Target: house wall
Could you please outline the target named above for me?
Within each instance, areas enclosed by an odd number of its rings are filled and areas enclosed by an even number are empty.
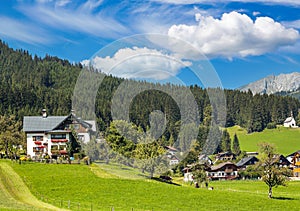
[[[294,120],[293,118],[290,122],[286,123],[284,123],[284,127],[297,127],[296,124],[295,118]]]
[[[238,171],[233,171],[229,173],[227,173],[224,171],[218,171],[214,172],[207,172],[207,176],[211,178],[212,179],[225,179],[238,176]]]
[[[179,163],[180,162],[176,159],[171,159],[173,160],[170,160],[169,164],[171,165],[175,165]]]
[[[35,150],[34,149],[38,146],[43,146],[43,142],[44,143],[48,142],[48,136],[46,134],[42,133],[28,133],[26,134],[27,140],[27,154],[31,156],[32,157],[36,155],[37,153],[33,151]],[[41,144],[36,144],[34,141],[34,137],[42,137],[42,139]],[[44,153],[46,152],[46,148],[45,147],[42,151],[41,149],[42,153]]]
[[[184,182],[189,182],[193,181],[193,174],[190,172],[186,172],[188,173],[184,173]]]
[[[83,132],[85,133],[78,133],[78,138],[84,143],[88,143],[90,140],[90,134],[87,132]]]
[[[27,154],[31,156],[32,157],[41,155],[47,153],[50,155],[52,155],[51,151],[51,147],[54,146],[61,146],[66,144],[64,143],[56,143],[51,141],[51,134],[41,133],[28,133],[26,134],[27,142]],[[42,137],[41,140],[36,140],[41,142],[40,144],[36,144],[34,140],[35,138],[36,137]],[[39,152],[36,152],[35,149],[37,149],[38,146],[43,146],[46,148],[40,148]],[[67,132],[66,137],[66,138],[69,142],[70,139],[70,136]]]

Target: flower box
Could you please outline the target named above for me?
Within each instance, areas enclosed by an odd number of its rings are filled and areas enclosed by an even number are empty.
[[[67,151],[65,150],[60,150],[60,154],[67,154]]]
[[[34,143],[37,145],[41,145],[43,143],[40,141],[35,141]]]
[[[50,140],[54,143],[64,142],[68,142],[68,140],[66,139],[52,139]]]

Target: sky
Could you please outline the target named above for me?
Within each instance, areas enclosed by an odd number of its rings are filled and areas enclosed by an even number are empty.
[[[296,0],[153,0],[126,0],[122,1],[100,0],[0,0],[0,39],[13,48],[27,50],[33,55],[43,57],[47,54],[74,62],[86,64],[90,62],[102,71],[126,78],[145,78],[149,80],[162,80],[167,81],[171,76],[184,81],[187,86],[198,82],[196,75],[185,70],[201,63],[205,59],[216,73],[223,87],[231,90],[270,75],[278,75],[282,73],[300,72],[300,1]],[[155,34],[160,35],[153,39],[147,34]],[[179,40],[180,44],[174,45],[173,40]],[[170,37],[171,41],[163,37]],[[144,68],[144,73],[139,71]],[[142,38],[142,41],[134,38]],[[196,50],[201,56],[193,51]]]

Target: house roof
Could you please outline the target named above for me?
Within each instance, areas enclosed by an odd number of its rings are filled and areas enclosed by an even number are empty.
[[[96,128],[96,121],[92,120],[85,120],[85,122],[91,125],[91,127],[92,131],[96,132],[97,131]]]
[[[221,156],[219,157],[223,156],[227,156],[236,155],[234,153],[230,152],[226,151],[228,152],[222,152],[217,154],[217,156]]]
[[[248,156],[250,157],[246,157],[240,160],[236,165],[239,167],[246,165],[247,163],[248,162],[253,159],[259,160],[254,156]]]
[[[24,116],[23,127],[23,131],[26,132],[54,132],[54,130],[57,132],[55,129],[64,121],[68,118],[71,117],[74,119],[84,127],[86,128],[90,128],[94,131],[96,131],[96,125],[95,121],[85,121],[79,118],[72,114],[67,115],[69,116],[49,116],[45,117],[39,116]]]
[[[279,159],[279,163],[285,163],[289,165],[290,163],[286,158],[286,157],[280,154],[274,155],[274,157],[278,159]]]
[[[293,157],[296,153],[300,154],[300,150],[296,151],[292,153],[291,154],[286,156],[287,157]]]
[[[285,123],[289,123],[293,121],[295,121],[293,117],[289,117],[283,122]]]
[[[174,151],[177,151],[177,149],[171,146],[166,146],[164,147],[168,150]]]
[[[28,132],[47,131],[51,131],[55,129],[61,122],[65,120],[68,116],[49,116],[45,118],[41,116],[24,116],[23,127],[24,132]]]
[[[230,162],[224,162],[226,163],[221,163],[215,166],[212,166],[211,169],[213,171],[221,168],[225,166],[226,165],[236,165]]]

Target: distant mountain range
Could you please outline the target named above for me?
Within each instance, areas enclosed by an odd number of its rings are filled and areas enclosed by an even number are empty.
[[[285,74],[281,74],[277,76],[271,75],[257,81],[250,83],[247,85],[240,87],[239,90],[244,91],[246,91],[250,89],[254,94],[269,94],[288,95],[293,96],[299,99],[300,99],[300,73],[298,72],[293,72],[295,73]]]

